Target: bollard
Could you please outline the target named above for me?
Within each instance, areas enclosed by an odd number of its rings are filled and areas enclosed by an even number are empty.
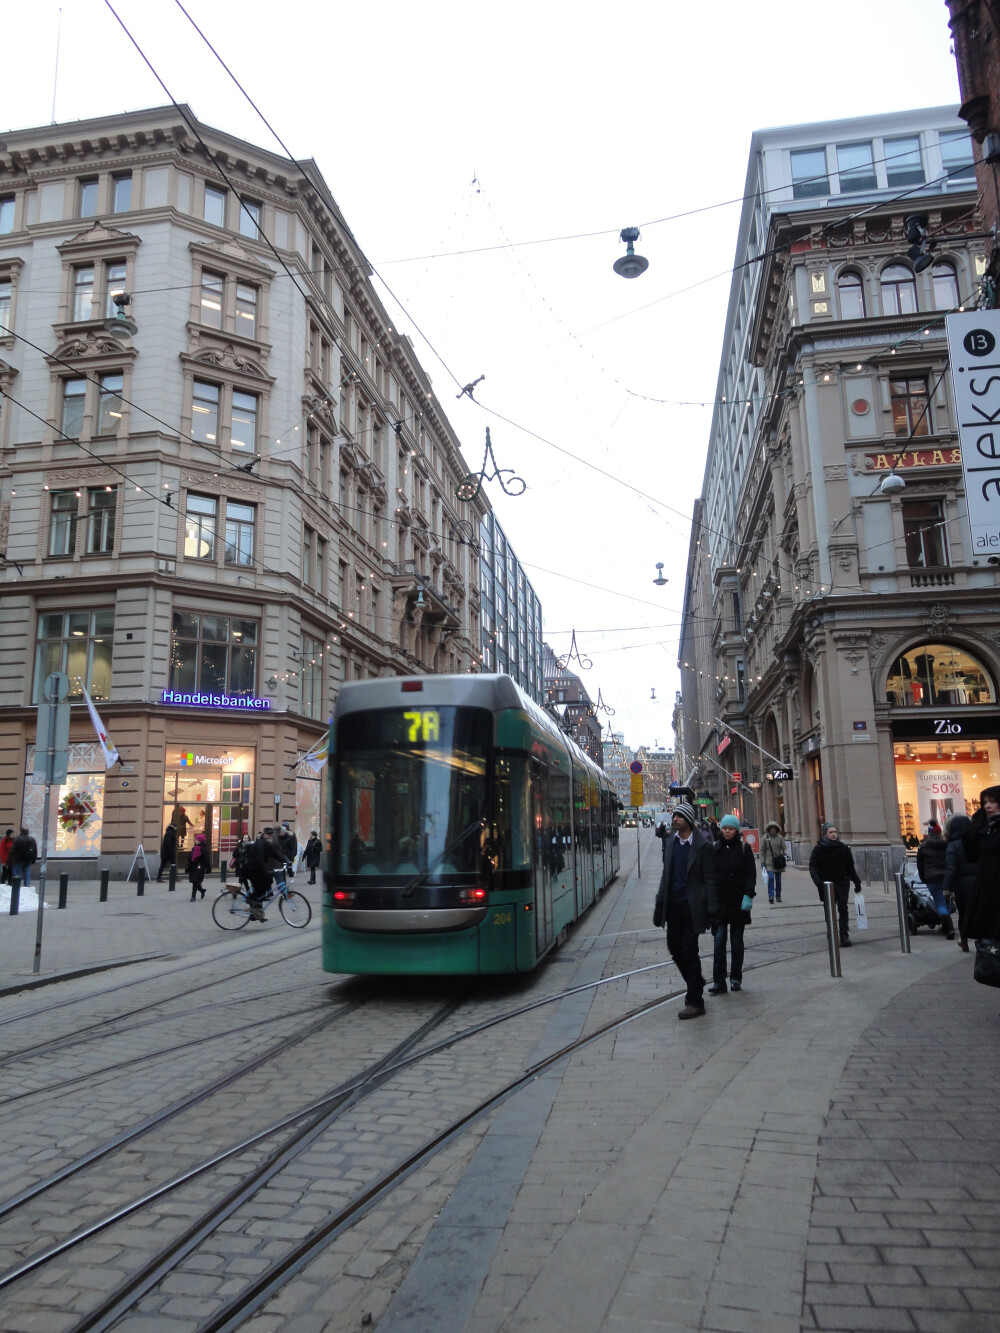
[[[227,863],[224,857],[220,863],[220,882],[224,885],[226,884],[227,876]]]
[[[145,885],[146,881],[146,874],[144,869],[140,868],[137,872],[137,896],[144,896]]]
[[[108,899],[108,892],[110,871],[106,869],[101,871],[100,882],[99,902],[106,902]]]
[[[889,893],[889,879],[890,875],[889,866],[889,854],[886,850],[881,853],[882,859],[882,874],[883,892],[886,897]]]
[[[911,953],[911,947],[905,885],[903,871],[899,869],[894,876],[896,888],[897,908],[899,923],[900,946],[902,953]]]
[[[67,905],[68,889],[69,877],[68,873],[61,873],[59,879],[58,909],[65,909]]]
[[[176,892],[177,868],[176,864],[172,864],[169,869],[168,878],[168,892]]]
[[[20,877],[16,876],[12,879],[11,887],[10,904],[9,914],[13,916],[19,914],[19,902],[21,886],[21,881]]]
[[[839,934],[834,888],[832,882],[826,881],[823,886],[824,902],[826,918],[831,976],[837,978],[842,977]]]

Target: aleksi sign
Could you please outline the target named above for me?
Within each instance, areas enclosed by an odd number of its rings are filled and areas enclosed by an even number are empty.
[[[958,422],[959,439],[972,541],[972,557],[1000,555],[1000,310],[978,310],[946,316],[946,324]]]
[[[270,710],[272,702],[268,699],[249,696],[228,696],[224,694],[212,694],[197,692],[180,692],[166,689],[162,691],[161,702],[167,704],[240,710],[245,711],[261,711]]]

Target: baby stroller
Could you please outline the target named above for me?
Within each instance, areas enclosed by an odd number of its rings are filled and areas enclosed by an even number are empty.
[[[941,924],[942,919],[929,889],[918,878],[906,881],[906,903],[908,927],[911,934],[916,934],[922,925],[934,929]]]

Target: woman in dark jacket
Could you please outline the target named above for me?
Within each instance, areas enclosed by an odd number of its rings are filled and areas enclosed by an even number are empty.
[[[322,844],[315,830],[312,830],[305,847],[304,854],[305,863],[310,872],[309,884],[316,884],[316,869],[320,866],[322,851]]]
[[[949,939],[954,938],[954,929],[944,894],[945,866],[947,845],[936,824],[931,824],[925,839],[920,843],[917,853],[917,867],[918,875],[930,892],[938,912],[943,934]]]
[[[738,817],[726,814],[720,822],[720,838],[714,848],[719,917],[714,930],[713,984],[708,988],[708,994],[722,994],[727,992],[727,929],[731,940],[731,964],[729,975],[731,990],[741,990],[744,955],[744,930],[750,919],[751,904],[756,892],[756,865],[752,850],[743,842]]]
[[[163,871],[176,863],[177,839],[177,828],[171,823],[166,827],[161,841],[160,854],[160,862],[156,877],[156,882],[162,882]]]
[[[205,897],[204,881],[205,877],[211,870],[211,859],[208,851],[205,834],[200,833],[195,836],[193,848],[189,857],[187,871],[188,878],[191,884],[191,901],[195,901],[196,897],[200,892],[201,898]]]
[[[965,927],[965,920],[972,894],[976,875],[976,863],[971,861],[965,849],[963,838],[972,828],[971,820],[966,815],[953,815],[947,827],[947,839],[945,859],[945,876],[942,887],[946,894],[950,892],[957,903],[959,926],[959,944],[964,951],[968,952],[968,933]]]
[[[975,863],[977,869],[964,921],[960,918],[961,929],[968,939],[989,939],[997,937],[1000,914],[1000,785],[984,789],[980,797],[981,809],[974,817],[964,839],[965,852]]]
[[[809,873],[818,891],[820,902],[824,903],[823,884],[828,881],[833,884],[839,920],[840,943],[842,947],[850,947],[849,928],[848,899],[850,881],[854,883],[856,893],[861,891],[861,881],[855,866],[850,848],[839,841],[839,833],[835,823],[824,823],[820,841],[815,845],[810,856]]]

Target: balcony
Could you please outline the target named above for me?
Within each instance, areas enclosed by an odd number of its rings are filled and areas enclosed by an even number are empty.
[[[954,569],[946,567],[933,568],[910,569],[910,586],[914,588],[935,588],[955,585]]]

